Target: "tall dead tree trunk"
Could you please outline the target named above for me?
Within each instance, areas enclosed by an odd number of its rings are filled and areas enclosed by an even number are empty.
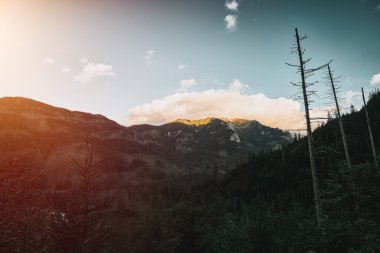
[[[330,67],[330,62],[328,65],[327,63],[328,71],[328,79],[330,83],[332,92],[331,95],[334,101],[334,102],[336,109],[336,113],[339,124],[344,149],[348,168],[349,170],[350,177],[349,181],[352,192],[355,197],[354,198],[355,205],[355,209],[358,214],[359,210],[359,206],[357,202],[356,196],[356,189],[355,185],[353,181],[353,169],[349,152],[347,140],[343,124],[341,117],[340,109],[337,96],[337,90],[340,88],[336,86],[334,78]]]
[[[377,159],[376,154],[376,150],[375,148],[373,136],[371,127],[370,120],[369,116],[366,102],[364,93],[363,86],[361,90],[362,91],[362,95],[364,107],[366,116],[368,129],[371,143],[372,150],[375,164],[376,167],[378,167]]]
[[[296,36],[297,45],[297,49],[300,65],[301,80],[303,99],[304,100],[305,114],[307,128],[308,142],[309,154],[311,170],[313,184],[315,204],[316,213],[318,225],[320,225],[320,213],[319,182],[317,174],[317,169],[314,154],[314,149],[313,145],[312,132],[310,120],[309,109],[309,105],[307,87],[305,75],[305,68],[304,66],[305,62],[303,58],[303,52],[304,52],[301,48],[301,43],[297,27],[295,30]]]
[[[332,93],[336,108],[336,112],[340,128],[343,144],[346,158],[347,164],[351,172],[352,170],[352,165],[350,155],[349,153],[347,140],[346,135],[344,129],[343,123],[341,117],[340,109],[336,93],[336,87],[334,83],[334,79],[330,68],[330,64],[327,64],[328,69],[328,73],[331,85]]]

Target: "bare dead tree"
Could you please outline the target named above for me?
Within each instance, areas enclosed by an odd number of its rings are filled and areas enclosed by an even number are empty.
[[[301,42],[307,38],[309,38],[305,35],[300,38],[297,27],[295,29],[295,37],[296,43],[292,47],[292,53],[297,53],[299,60],[299,65],[287,64],[289,66],[297,68],[297,73],[300,73],[301,77],[301,81],[296,83],[292,83],[294,87],[299,87],[300,93],[295,99],[302,99],[304,104],[305,110],[305,116],[307,129],[308,143],[309,154],[311,170],[313,185],[314,195],[316,214],[318,225],[322,222],[320,221],[321,211],[319,187],[319,182],[317,172],[317,168],[315,159],[313,141],[311,124],[310,111],[310,96],[316,95],[316,90],[311,90],[309,89],[318,82],[307,82],[307,79],[312,76],[313,76],[316,71],[321,69],[326,66],[324,65],[317,68],[307,68],[306,65],[312,58],[308,58],[306,61],[304,58],[305,49],[302,47]]]
[[[327,64],[327,78],[326,76],[328,86],[330,87],[330,92],[328,92],[328,97],[332,100],[335,107],[335,114],[339,124],[342,139],[346,160],[349,171],[350,177],[349,181],[352,192],[354,194],[355,198],[354,200],[355,204],[356,212],[359,212],[359,207],[357,203],[356,196],[356,188],[353,181],[353,173],[352,175],[353,169],[350,154],[349,152],[347,139],[344,128],[343,121],[341,117],[341,111],[340,106],[338,101],[339,99],[337,95],[341,87],[336,84],[339,83],[339,77],[334,77],[333,72],[330,66],[331,62]]]
[[[375,148],[373,136],[371,127],[370,120],[369,116],[366,102],[364,93],[363,86],[361,90],[362,91],[362,95],[364,107],[366,116],[368,129],[371,143],[372,150],[375,164],[376,167],[378,167],[377,159],[376,154],[376,150]]]
[[[330,67],[330,63],[327,64],[328,72],[328,77],[329,83],[331,86],[331,92],[330,94],[334,102],[336,111],[336,115],[338,120],[341,133],[346,159],[349,170],[352,171],[352,165],[350,155],[349,153],[347,140],[344,128],[343,122],[341,118],[341,115],[340,108],[337,96],[337,92],[341,88],[335,84],[339,81],[336,80],[339,78],[334,78],[333,74]]]

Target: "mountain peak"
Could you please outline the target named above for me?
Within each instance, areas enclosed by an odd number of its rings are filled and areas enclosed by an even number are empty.
[[[45,103],[28,98],[24,97],[4,97],[0,98],[0,103],[3,105],[7,105],[7,104],[11,105],[18,104],[28,106],[41,106],[45,107],[54,108],[54,107]]]
[[[238,118],[221,118],[221,120],[223,120],[225,122],[231,123],[237,126],[243,126],[247,125],[252,122],[258,122],[254,120],[250,120]]]
[[[197,126],[201,126],[209,124],[212,122],[218,121],[227,123],[231,123],[236,126],[243,126],[247,125],[252,122],[256,122],[258,121],[238,118],[222,118],[210,117],[206,117],[208,118],[194,120],[184,119],[178,119],[169,123],[180,123],[188,125]]]
[[[206,125],[212,122],[212,121],[216,121],[218,120],[222,121],[223,120],[213,117],[207,117],[207,118],[195,120],[182,119],[178,119],[170,123],[180,123],[188,125],[199,126]]]

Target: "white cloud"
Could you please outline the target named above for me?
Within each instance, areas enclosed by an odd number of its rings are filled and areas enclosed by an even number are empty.
[[[180,85],[181,83],[181,86],[179,90],[177,91],[182,92],[186,92],[190,90],[190,88],[197,85],[197,83],[195,79],[189,79],[185,80],[181,80]]]
[[[55,61],[55,59],[49,56],[45,57],[42,61],[47,64],[53,64]]]
[[[237,19],[238,17],[235,15],[230,14],[225,17],[225,28],[230,31],[232,31],[236,30],[237,22],[238,22]]]
[[[344,105],[342,105],[347,107],[361,99],[361,92],[351,91],[353,90],[347,90],[344,95],[345,101]]]
[[[257,120],[262,123],[269,126],[285,129],[305,129],[304,118],[304,113],[301,109],[301,104],[296,101],[282,97],[278,98],[270,98],[261,93],[251,95],[243,94],[239,91],[227,90],[217,90],[211,89],[200,92],[193,92],[177,93],[128,110],[125,120],[126,125],[144,124],[145,123],[158,125],[172,121],[179,118],[194,119],[200,119],[208,117],[242,118],[252,120]],[[326,117],[326,112],[321,110],[314,110],[311,114],[315,117],[319,116]]]
[[[150,49],[152,50],[147,50],[144,57],[145,60],[147,65],[150,65],[152,62],[155,52],[155,50],[154,50]]]
[[[83,83],[88,83],[92,81],[94,79],[100,77],[108,76],[113,77],[111,76],[116,76],[116,74],[113,70],[113,66],[111,65],[107,65],[99,63],[87,63],[81,73],[78,74],[75,78],[75,80],[80,82]]]
[[[375,7],[375,11],[380,11],[380,4]]]
[[[63,73],[67,73],[71,71],[71,69],[67,67],[63,67],[62,70]]]
[[[233,1],[228,1],[225,3],[225,7],[229,10],[233,11],[237,11],[238,9],[239,4],[238,4],[236,0],[231,0]]]
[[[88,58],[86,57],[82,57],[84,58],[80,58],[79,61],[84,64],[88,62]]]
[[[380,85],[380,73],[379,73],[377,74],[376,74],[372,77],[370,81],[371,85]]]
[[[186,66],[182,64],[178,66],[178,70],[182,70],[186,68]]]
[[[248,85],[243,83],[239,80],[238,79],[234,79],[229,85],[229,90],[236,91],[243,91],[249,89],[249,86]]]

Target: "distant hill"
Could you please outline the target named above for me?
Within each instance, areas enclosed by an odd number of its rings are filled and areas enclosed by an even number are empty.
[[[178,120],[160,126],[140,125],[125,127],[101,115],[73,111],[48,105],[34,100],[18,97],[6,97],[0,99],[0,163],[20,162],[27,163],[32,166],[44,169],[49,180],[56,181],[64,180],[68,176],[75,175],[77,169],[74,165],[73,159],[80,163],[83,159],[84,146],[87,136],[91,135],[94,146],[95,161],[100,161],[100,169],[106,171],[115,171],[122,172],[132,178],[143,171],[171,174],[200,173],[204,170],[217,166],[222,172],[231,168],[239,161],[247,158],[249,154],[265,150],[277,149],[291,140],[290,134],[281,130],[265,126],[256,121],[252,121],[241,119],[227,119],[209,118],[198,120]]]

